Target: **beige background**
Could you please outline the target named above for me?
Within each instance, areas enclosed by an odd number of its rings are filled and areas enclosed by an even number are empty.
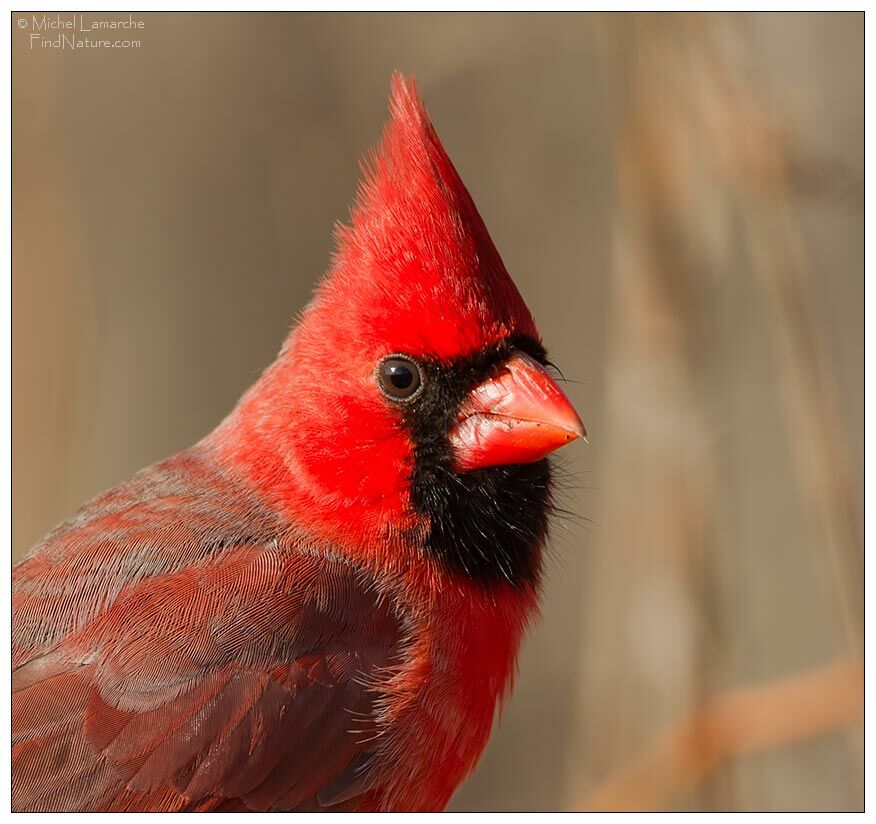
[[[567,449],[565,505],[577,515],[556,526],[541,623],[523,650],[518,686],[476,774],[456,795],[452,809],[859,809],[863,803],[860,675],[863,455],[863,15],[670,16],[557,14],[138,14],[140,49],[68,51],[29,47],[30,14],[13,19],[13,558],[84,501],[150,462],[193,443],[216,424],[272,357],[330,256],[332,222],[346,217],[361,155],[379,139],[391,70],[415,73],[435,124],[535,316],[592,438]],[[704,719],[679,738],[662,737],[685,717]],[[765,688],[720,702],[729,689]]]

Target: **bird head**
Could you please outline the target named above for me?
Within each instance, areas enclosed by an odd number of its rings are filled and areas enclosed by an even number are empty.
[[[390,116],[380,147],[368,160],[349,226],[340,227],[334,261],[276,360],[241,403],[236,414],[239,445],[258,485],[299,520],[332,541],[358,546],[420,540],[455,571],[488,580],[517,578],[513,546],[496,562],[482,560],[484,535],[507,544],[542,540],[551,478],[545,455],[585,434],[579,417],[547,369],[545,351],[530,311],[511,279],[468,192],[437,137],[412,80],[393,77]],[[488,518],[508,521],[498,536]]]

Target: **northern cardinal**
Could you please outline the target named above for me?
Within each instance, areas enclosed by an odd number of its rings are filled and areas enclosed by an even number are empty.
[[[488,739],[497,706],[509,688],[521,636],[536,613],[552,478],[546,454],[585,434],[580,419],[546,368],[546,355],[531,314],[507,272],[467,191],[438,140],[412,80],[393,78],[390,122],[361,187],[349,226],[340,231],[333,265],[276,358],[224,421],[202,441],[95,498],[47,536],[14,568],[12,807],[17,810],[440,810],[474,767]]]

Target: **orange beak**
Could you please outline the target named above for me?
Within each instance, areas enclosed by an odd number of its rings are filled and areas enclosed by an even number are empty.
[[[475,387],[463,402],[456,422],[449,434],[453,455],[453,469],[462,472],[497,465],[535,462],[560,447],[586,435],[586,430],[580,418],[558,385],[541,364],[523,353],[516,353],[501,366],[497,374]]]

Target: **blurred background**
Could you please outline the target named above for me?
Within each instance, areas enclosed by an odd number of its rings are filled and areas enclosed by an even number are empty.
[[[531,309],[591,435],[563,455],[564,505],[575,514],[555,524],[542,620],[525,645],[518,684],[478,769],[451,802],[454,810],[854,810],[863,808],[863,623],[864,14],[136,14],[138,48],[70,51],[34,42],[31,14],[13,16],[13,557],[20,554],[91,496],[206,434],[273,357],[330,256],[332,225],[347,216],[362,154],[379,139],[393,69],[415,74],[435,124]],[[128,20],[127,14],[86,14],[86,20]]]

